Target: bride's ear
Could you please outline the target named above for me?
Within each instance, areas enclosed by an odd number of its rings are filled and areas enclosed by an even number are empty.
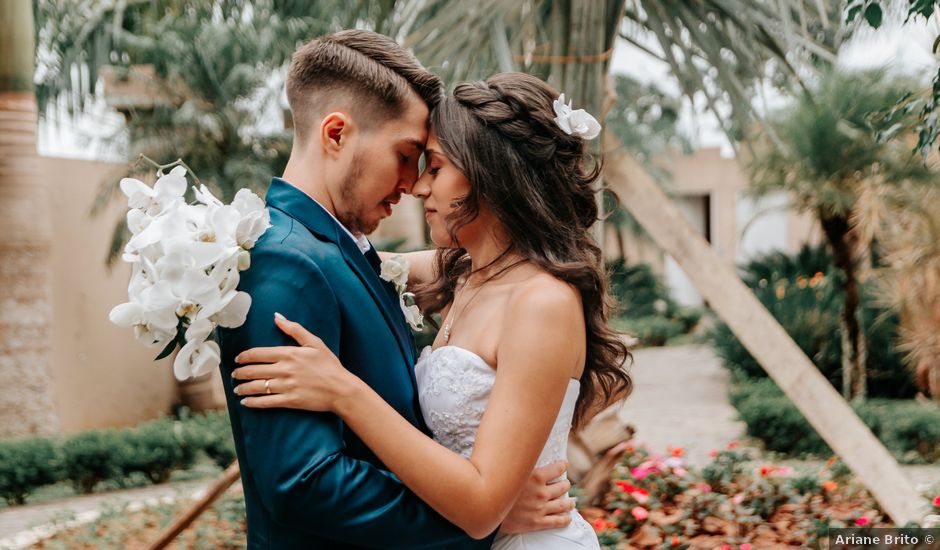
[[[331,112],[322,119],[320,126],[320,139],[325,155],[335,158],[341,154],[342,150],[348,143],[353,127],[352,121],[347,114],[340,112]]]

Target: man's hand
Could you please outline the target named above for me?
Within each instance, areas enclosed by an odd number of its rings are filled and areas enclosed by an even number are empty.
[[[571,486],[570,482],[565,480],[549,484],[550,481],[559,477],[566,471],[568,465],[566,461],[560,461],[534,470],[509,513],[501,525],[499,532],[505,534],[516,534],[564,527],[570,523],[571,518],[568,512],[575,508],[575,499],[567,497],[567,493]]]

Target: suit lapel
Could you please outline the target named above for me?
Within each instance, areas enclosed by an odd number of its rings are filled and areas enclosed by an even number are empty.
[[[398,300],[397,294],[394,294],[394,301],[387,283],[379,278],[378,274],[356,244],[348,238],[340,238],[338,244],[346,262],[353,270],[368,289],[379,306],[388,324],[393,331],[400,348],[409,365],[414,365],[413,346],[408,338],[407,327]]]

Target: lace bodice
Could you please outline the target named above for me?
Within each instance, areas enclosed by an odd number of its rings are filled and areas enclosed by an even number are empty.
[[[467,458],[471,455],[478,430],[496,378],[496,371],[475,353],[460,347],[447,345],[434,350],[429,346],[423,350],[415,366],[420,403],[424,418],[435,439],[449,449]],[[601,550],[593,528],[575,510],[571,510],[572,521],[566,527],[519,534],[498,534],[490,550]],[[569,381],[563,402],[548,439],[537,461],[537,468],[566,458],[568,436],[580,387],[579,381],[573,379]]]
[[[434,350],[429,346],[422,351],[415,368],[421,407],[426,423],[439,443],[469,459],[476,437],[496,376],[496,371],[475,353],[460,347],[447,345]],[[538,467],[566,458],[567,442],[580,385],[578,380],[572,379],[569,383],[561,408],[550,435],[537,463]]]

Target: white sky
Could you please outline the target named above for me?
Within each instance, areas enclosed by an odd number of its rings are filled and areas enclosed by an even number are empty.
[[[877,31],[864,29],[840,52],[839,65],[847,68],[862,68],[890,65],[923,78],[926,86],[939,61],[931,53],[932,41],[940,32],[936,18],[925,24],[923,18],[904,26],[888,23]],[[108,145],[106,137],[122,131],[123,119],[118,113],[111,111],[99,99],[88,114],[73,122],[63,112],[52,114],[40,124],[38,138],[39,153],[43,155],[121,161],[123,153],[118,148]],[[669,76],[667,66],[622,40],[618,40],[611,64],[612,73],[628,75],[643,82],[654,82],[663,90],[677,92],[677,85]],[[719,127],[716,118],[704,109],[704,100],[698,98],[695,106],[686,98],[680,118],[680,127],[696,147],[721,147],[724,154],[731,154],[731,148]],[[770,106],[776,106],[786,99],[771,96],[765,99]]]

